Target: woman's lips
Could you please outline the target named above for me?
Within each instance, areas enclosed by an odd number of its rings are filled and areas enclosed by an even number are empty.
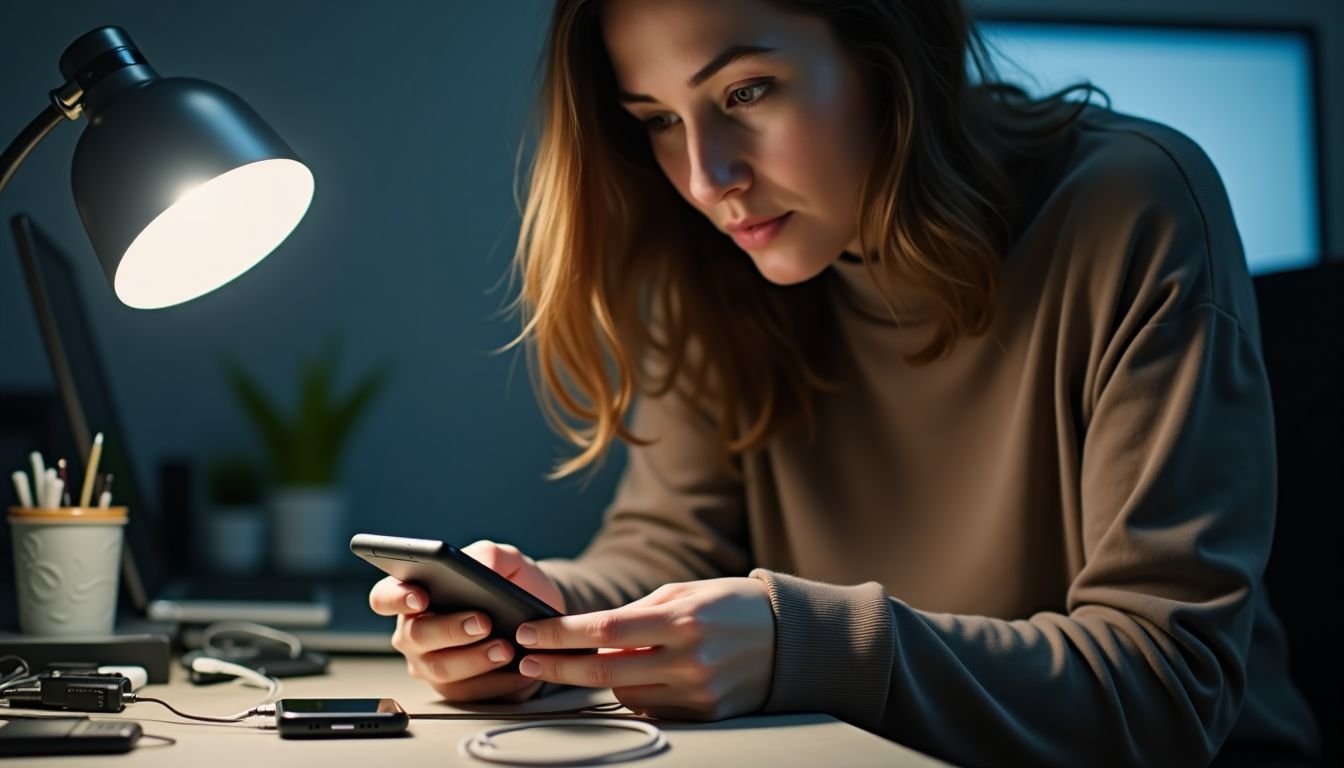
[[[767,245],[775,239],[791,216],[791,211],[782,215],[754,225],[738,228],[730,228],[730,233],[738,246],[745,250],[759,249]]]

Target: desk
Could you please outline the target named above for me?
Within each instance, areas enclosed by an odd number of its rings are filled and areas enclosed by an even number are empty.
[[[407,738],[281,740],[274,732],[246,724],[213,724],[182,721],[157,704],[142,702],[128,706],[122,714],[95,716],[139,721],[146,733],[173,737],[178,743],[169,747],[146,737],[127,755],[14,759],[3,760],[5,768],[24,766],[134,765],[138,768],[174,767],[262,768],[271,765],[369,768],[424,766],[491,766],[457,754],[459,741],[497,722],[412,720]],[[671,746],[656,756],[623,764],[633,766],[735,766],[878,766],[893,767],[938,766],[942,763],[825,715],[774,715],[742,717],[715,723],[659,723]],[[401,657],[335,657],[327,676],[284,679],[283,697],[392,697],[410,713],[451,712],[427,685],[408,677]],[[186,681],[183,671],[175,665],[171,684],[146,686],[139,693],[164,700],[187,713],[224,716],[256,705],[265,692],[231,683],[197,687]],[[537,710],[563,709],[612,700],[610,691],[572,689],[526,704]]]

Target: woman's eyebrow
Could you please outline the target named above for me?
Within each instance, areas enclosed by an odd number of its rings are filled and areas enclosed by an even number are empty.
[[[726,48],[716,56],[686,81],[686,88],[696,88],[712,77],[719,71],[734,61],[744,58],[771,54],[779,49],[768,47],[744,45],[733,45]],[[620,91],[617,96],[622,103],[656,103],[656,99],[648,95]]]

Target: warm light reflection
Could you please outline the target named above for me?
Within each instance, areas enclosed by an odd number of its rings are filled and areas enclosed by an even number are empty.
[[[150,223],[133,242],[122,259],[113,282],[119,299],[131,307],[146,309],[171,306],[202,295],[236,278],[260,261],[287,237],[308,209],[315,188],[312,174],[302,163],[287,159],[259,161],[227,172],[192,189]]]

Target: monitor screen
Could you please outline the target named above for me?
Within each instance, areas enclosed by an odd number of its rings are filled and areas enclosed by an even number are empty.
[[[1304,267],[1320,262],[1322,247],[1313,39],[1306,32],[989,20],[979,23],[1001,77],[1039,95],[1088,79],[1110,96],[1114,110],[1164,123],[1194,139],[1212,159],[1227,189],[1252,274]]]

